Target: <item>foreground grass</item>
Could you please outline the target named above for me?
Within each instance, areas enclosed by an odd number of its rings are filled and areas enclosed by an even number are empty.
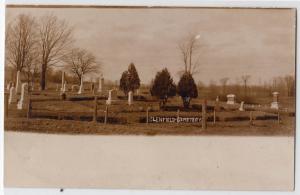
[[[83,121],[63,120],[39,119],[13,118],[7,118],[5,121],[5,129],[9,131],[46,133],[55,134],[87,134],[110,135],[231,135],[242,136],[240,135],[259,136],[294,136],[294,117],[284,117],[279,125],[275,120],[263,121],[254,121],[254,125],[250,125],[248,121],[228,122],[217,122],[216,124],[208,123],[207,129],[202,129],[200,123],[194,124],[169,124],[171,123],[149,124],[137,123],[124,125],[118,124],[107,124]]]

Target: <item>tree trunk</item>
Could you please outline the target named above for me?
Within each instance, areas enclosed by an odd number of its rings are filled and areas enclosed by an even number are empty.
[[[79,87],[81,84],[81,75],[77,75],[79,80],[78,84],[79,82]]]
[[[183,104],[184,108],[188,109],[190,104],[190,97],[182,97]]]
[[[40,84],[41,90],[45,90],[46,84],[46,65],[43,64],[42,67],[41,73]]]

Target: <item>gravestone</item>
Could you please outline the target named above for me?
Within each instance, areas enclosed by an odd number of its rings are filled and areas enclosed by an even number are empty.
[[[15,93],[15,88],[16,87],[12,86],[9,91],[9,104],[16,103],[17,101],[17,95]]]
[[[104,88],[104,78],[102,77],[100,77],[99,80],[98,92],[101,92],[99,93],[103,92]]]
[[[31,91],[34,91],[35,83],[33,82],[31,82]]]
[[[108,98],[106,102],[106,104],[110,105],[115,101],[117,100],[117,90],[113,89],[111,90],[109,90]]]
[[[139,89],[136,90],[136,95],[139,95]]]
[[[67,90],[67,83],[66,80],[63,86],[63,91],[61,92],[65,93]]]
[[[274,109],[279,109],[279,92],[275,92],[271,93],[273,94],[273,102],[271,104],[271,108]]]
[[[133,92],[131,91],[129,91],[128,96],[128,105],[132,105],[133,101]]]
[[[7,85],[7,89],[9,92],[10,89],[13,85],[14,84],[10,81]]]
[[[62,75],[62,80],[61,87],[61,91],[64,92],[63,90],[65,82],[65,73],[63,70]]]
[[[18,94],[20,93],[21,85],[20,71],[17,71],[16,85],[15,89],[15,93]]]
[[[81,78],[81,81],[79,89],[78,94],[82,94],[83,90],[84,92],[83,86],[84,88],[83,83],[83,75]]]
[[[219,97],[218,95],[215,102],[215,111],[220,111]]]
[[[26,101],[27,103],[28,95],[28,85],[27,83],[23,83],[22,85],[21,92],[21,97],[19,101],[18,100],[17,108],[20,110],[24,108],[25,106]]]
[[[244,101],[242,101],[239,108],[239,111],[245,111],[244,108]]]
[[[228,94],[227,97],[227,104],[231,104],[231,105],[235,104],[235,95],[233,94]]]

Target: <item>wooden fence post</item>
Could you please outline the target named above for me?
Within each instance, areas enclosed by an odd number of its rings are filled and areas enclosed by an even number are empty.
[[[8,93],[5,93],[5,100],[4,105],[5,103],[4,107],[5,105],[4,114],[4,115],[7,119],[8,115]]]
[[[251,126],[253,123],[253,115],[251,114],[253,114],[251,110],[249,116],[249,122]]]
[[[180,111],[178,108],[177,113],[177,124],[179,124]]]
[[[27,110],[27,119],[31,118],[32,105],[32,101],[29,95],[28,105]]]
[[[105,114],[104,123],[107,124],[108,118],[108,106],[106,104]]]
[[[277,118],[278,124],[280,124],[280,114],[278,109]]]
[[[217,123],[216,122],[216,110],[214,108],[213,117],[213,124]]]
[[[146,114],[146,122],[148,126],[149,120],[149,107],[147,107]]]
[[[205,98],[202,105],[202,129],[206,129],[207,128],[206,119],[206,106],[207,102]]]
[[[94,112],[93,121],[96,122],[97,122],[97,102],[98,104],[97,100],[97,96],[95,96],[94,103]]]

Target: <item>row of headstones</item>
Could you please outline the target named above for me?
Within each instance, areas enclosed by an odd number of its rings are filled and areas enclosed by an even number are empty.
[[[63,93],[67,92],[67,81],[65,81],[65,72],[62,72],[62,80],[61,87],[59,90],[59,86],[57,83],[56,90],[57,91],[61,91],[59,92]],[[78,88],[78,92],[76,93],[81,94],[82,94],[83,90],[84,91],[83,81],[83,77],[82,75],[81,80],[79,87],[78,85],[72,85],[71,88],[72,92],[76,89],[74,88]],[[103,91],[104,87],[104,78],[101,76],[99,79],[99,83],[98,92],[101,93]],[[94,87],[94,83],[92,83],[91,86],[91,91],[94,91],[95,85]]]
[[[279,92],[275,92],[271,93],[273,94],[273,100],[271,104],[270,108],[275,109],[279,109]],[[227,97],[227,101],[226,103],[230,105],[234,105],[235,103],[235,95],[233,94],[228,94]],[[240,111],[244,111],[244,101],[242,101],[239,108]],[[216,101],[219,101],[219,98],[217,97]]]
[[[25,102],[27,102],[28,98],[28,84],[26,83],[21,83],[20,71],[17,71],[16,85],[12,81],[8,83],[6,88],[9,93],[8,104],[17,103],[17,109],[23,109],[25,106]],[[34,83],[32,83],[31,88],[32,91],[34,88]],[[18,101],[18,97],[21,92],[20,98]]]
[[[10,82],[7,87],[7,89],[9,92],[9,97],[8,104],[17,103],[17,107],[19,109],[23,109],[26,101],[27,101],[28,97],[28,84],[26,83],[22,83],[21,88],[21,95],[19,101],[17,102],[17,98],[19,93],[20,79],[20,73],[18,70],[17,75],[17,82],[16,87],[14,87],[14,83]],[[108,98],[106,102],[108,104],[113,104],[111,103],[117,100],[117,90],[115,89],[111,89],[113,90],[109,90],[109,94]],[[65,76],[64,72],[63,71],[62,82],[61,92],[66,92],[67,88],[66,87],[67,84],[64,78]],[[102,92],[104,83],[104,79],[103,77],[99,79],[99,85],[98,92]],[[132,106],[133,100],[133,93],[131,90],[128,94],[128,104]],[[81,84],[79,88],[78,94],[81,94],[83,90],[83,79],[81,79]],[[72,92],[74,89],[77,85],[73,85],[72,88]]]
[[[15,88],[12,86],[10,89],[9,98],[8,103],[11,104],[17,102],[17,109],[23,109],[26,101],[27,101],[28,97],[28,84],[26,83],[22,83],[21,91],[21,95],[19,100],[18,103],[17,100],[18,93],[15,93]],[[109,90],[109,95],[107,101],[106,99],[106,104],[111,105],[113,102],[117,101],[117,90],[115,89],[111,89],[113,90]],[[128,104],[131,105],[133,104],[133,93],[131,90],[128,94]]]
[[[21,82],[20,71],[17,71],[16,83],[15,83],[11,81],[6,85],[6,91],[7,89],[8,93],[12,86],[13,88],[14,86],[14,90],[16,94],[19,94],[21,91],[21,86],[23,83]],[[33,81],[31,84],[31,91],[34,91],[35,85],[35,84]]]
[[[106,104],[109,105],[113,104],[113,102],[117,101],[117,90],[115,89],[111,89],[113,90],[109,90],[108,97],[107,101],[106,99]],[[131,91],[129,91],[128,96],[128,105],[132,105],[133,103],[133,92]]]
[[[21,88],[21,95],[19,101],[18,98],[18,94],[19,94],[15,87],[12,85],[9,89],[9,97],[8,102],[9,104],[16,103],[17,103],[17,109],[23,109],[25,106],[25,102],[27,102],[28,98],[28,84],[26,83],[22,83]]]
[[[20,71],[17,71],[17,75],[16,84],[13,82],[12,81],[8,83],[6,88],[8,92],[9,90],[10,92],[10,90],[13,86],[14,90],[15,95],[16,94],[20,93],[21,86]]]
[[[106,104],[110,105],[111,104],[115,101],[117,100],[117,91],[116,89],[112,89],[108,91],[108,99],[106,100]],[[62,77],[61,90],[60,88],[61,93],[65,93],[67,90],[67,83],[65,80],[65,72],[62,72]],[[82,93],[84,89],[83,82],[83,75],[81,78],[81,82],[80,86],[76,85],[72,85],[71,88],[72,93],[75,89],[75,88],[79,88],[78,93],[79,94],[81,94]],[[99,84],[98,91],[99,93],[103,92],[104,88],[104,78],[101,76],[99,79]],[[131,105],[132,105],[133,101],[133,93],[131,90],[128,94],[128,104]],[[94,83],[92,83],[91,86],[91,91],[94,91]],[[56,91],[59,91],[59,87],[57,84]]]

